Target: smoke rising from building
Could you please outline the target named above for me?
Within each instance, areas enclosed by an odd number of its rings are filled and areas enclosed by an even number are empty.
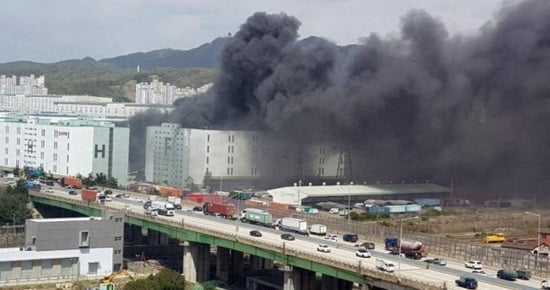
[[[533,184],[545,180],[550,165],[550,117],[550,1],[530,0],[502,10],[496,19],[482,27],[476,36],[450,36],[441,21],[422,10],[413,10],[401,18],[400,36],[384,38],[374,33],[367,36],[361,44],[342,48],[322,39],[297,41],[300,22],[296,18],[283,14],[254,13],[223,48],[219,76],[212,89],[204,96],[183,99],[170,119],[189,127],[204,128],[258,129],[284,136],[291,145],[331,141],[352,151],[354,179],[359,180],[421,178],[447,180],[451,175],[462,181],[510,186]]]

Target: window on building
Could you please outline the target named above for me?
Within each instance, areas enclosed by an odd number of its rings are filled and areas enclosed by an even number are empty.
[[[21,278],[30,278],[32,275],[32,261],[21,261]]]
[[[70,145],[69,147],[69,143],[67,143],[67,151],[69,151]]]
[[[231,153],[234,153],[234,146],[231,146]]]
[[[89,247],[89,232],[87,231],[80,231],[79,234],[79,247]]]
[[[21,128],[19,127],[15,128],[17,129],[17,134],[20,134],[21,132]]]
[[[45,129],[41,129],[41,136],[45,136]]]
[[[234,160],[232,155],[231,158],[231,164],[235,163],[233,162]]]
[[[7,155],[9,151],[9,149],[7,148],[5,148],[5,154]]]
[[[231,135],[228,135],[228,142],[231,142]]]
[[[227,175],[229,175],[230,170],[231,169],[227,168]]]
[[[19,156],[20,154],[20,149],[16,149],[16,156]]]
[[[45,146],[45,142],[43,139],[41,142],[41,148],[44,148]]]
[[[211,141],[210,140],[210,135],[208,133],[207,138],[207,142]]]
[[[115,249],[114,252],[115,255],[120,255],[122,251],[119,249]]]
[[[42,260],[41,263],[41,277],[48,277],[52,275],[52,267],[53,269],[52,261],[50,260]]]
[[[67,155],[66,158],[67,162],[69,162],[69,155]]]
[[[208,144],[206,152],[209,153],[209,146]]]
[[[11,262],[0,262],[0,281],[6,281],[10,279],[11,277],[11,269],[12,267]]]
[[[17,138],[16,140],[16,144],[19,145],[20,145],[20,138]]]
[[[230,174],[233,175],[233,167],[231,167]]]
[[[89,262],[88,265],[88,274],[97,274],[99,267],[99,263],[97,262]]]
[[[69,175],[69,167],[66,167],[66,174]]]
[[[53,161],[57,161],[57,153],[54,153],[53,156]]]
[[[9,133],[9,126],[6,126],[6,133]]]
[[[230,164],[230,157],[228,155],[227,159],[227,163]]]
[[[206,164],[209,164],[209,158],[207,155],[206,160]]]
[[[44,159],[44,152],[40,152],[40,159]]]
[[[56,142],[54,142],[54,149],[57,149],[59,147],[57,145],[59,144]],[[56,130],[56,132],[57,132],[57,131]]]
[[[57,165],[53,165],[53,169],[52,167],[53,171],[53,172],[57,172]]]
[[[231,138],[232,140],[230,141],[234,143],[234,137],[236,136],[232,135]]]
[[[115,218],[115,222],[122,222],[123,220],[123,218]]]
[[[73,262],[70,260],[72,259],[62,259],[61,262],[61,275],[64,276],[68,276],[73,274]]]
[[[114,239],[114,241],[121,241],[122,239],[122,237],[120,236],[116,236]]]
[[[58,137],[58,132],[56,129],[54,132],[54,137]]]

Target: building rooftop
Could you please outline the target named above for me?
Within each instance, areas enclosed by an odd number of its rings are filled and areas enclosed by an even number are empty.
[[[100,217],[78,217],[74,218],[58,218],[38,219],[30,219],[30,221],[40,223],[60,222],[80,221],[89,221],[93,220],[95,221],[102,220],[102,218]]]
[[[289,186],[267,190],[268,193],[272,195],[287,194],[300,194],[301,198],[323,196],[329,196],[368,195],[376,195],[403,194],[426,193],[448,193],[451,191],[447,188],[433,183],[420,183],[416,184],[395,184],[373,185],[336,185],[314,186]]]

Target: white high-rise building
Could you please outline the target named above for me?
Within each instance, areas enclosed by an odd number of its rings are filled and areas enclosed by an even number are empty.
[[[19,84],[17,81],[17,76],[7,77],[3,75],[0,76],[0,94],[16,94],[39,95],[45,95],[49,92],[45,86],[45,77],[41,76],[37,78],[32,74],[29,76],[21,76],[19,79]]]
[[[135,102],[139,104],[159,104],[170,105],[180,98],[187,97],[206,92],[212,85],[211,83],[195,89],[189,87],[179,88],[169,83],[165,84],[155,79],[150,83],[143,82],[136,84],[136,95]]]
[[[62,176],[70,176],[102,173],[109,177],[115,177],[120,185],[126,185],[128,180],[129,146],[129,128],[107,120],[97,120],[67,116],[30,115],[24,114],[2,113],[0,119],[0,167],[9,168],[22,167],[43,168],[46,173]]]
[[[297,177],[336,177],[339,155],[338,148],[322,144],[305,148],[298,146],[291,146],[258,132],[248,131],[235,131],[207,130],[182,128],[181,125],[164,123],[160,126],[151,126],[147,128],[146,154],[145,176],[147,181],[179,187],[185,187],[191,178],[194,184],[202,184],[205,176],[222,181],[240,180],[244,181],[269,178],[280,180]]]

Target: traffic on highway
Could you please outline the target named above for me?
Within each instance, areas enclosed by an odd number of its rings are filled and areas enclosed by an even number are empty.
[[[179,220],[182,225],[191,224],[199,224],[217,229],[223,229],[235,235],[237,239],[243,237],[255,239],[263,242],[280,244],[286,248],[314,255],[322,255],[335,261],[356,263],[360,267],[375,269],[392,273],[396,275],[439,285],[445,285],[448,289],[459,288],[464,277],[470,277],[475,279],[479,289],[540,289],[542,281],[536,277],[528,280],[514,279],[504,279],[502,274],[497,277],[499,269],[484,266],[478,261],[460,261],[439,257],[407,257],[403,253],[395,255],[387,250],[387,245],[352,239],[343,235],[340,242],[338,236],[334,234],[316,235],[308,235],[299,231],[291,232],[279,227],[271,228],[243,222],[239,219],[233,220],[223,218],[219,215],[207,215],[204,207],[188,204],[178,204],[179,208],[166,208],[168,202],[160,201],[153,201],[149,195],[138,193],[115,190],[110,193],[113,198],[104,198],[96,200],[100,206],[149,215],[152,219],[167,220]],[[69,189],[54,185],[41,190],[43,194],[59,196],[81,201],[80,190]],[[77,191],[77,195],[68,194],[71,191]]]

